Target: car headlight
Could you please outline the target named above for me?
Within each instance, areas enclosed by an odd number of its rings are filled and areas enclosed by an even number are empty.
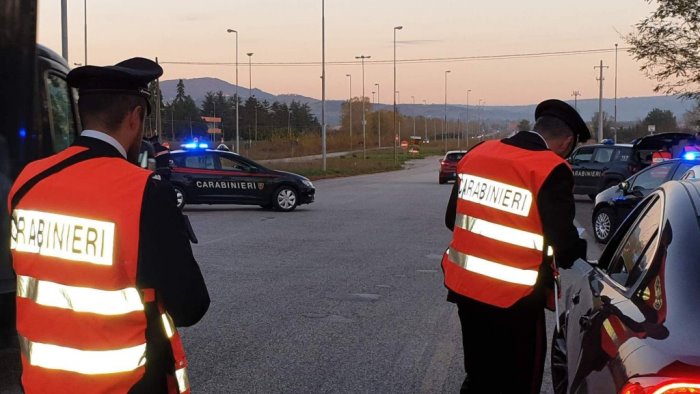
[[[314,188],[313,184],[310,180],[306,179],[303,179],[301,182],[305,185],[310,188]]]

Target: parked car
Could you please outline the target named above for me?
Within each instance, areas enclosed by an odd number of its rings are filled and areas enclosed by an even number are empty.
[[[568,160],[572,168],[574,176],[574,194],[586,194],[593,200],[596,194],[609,187],[617,184],[622,180],[626,178],[625,174],[627,170],[628,164],[632,150],[632,144],[597,144],[582,146],[574,151]]]
[[[700,328],[700,315],[697,311],[700,294],[700,265],[695,257],[700,236],[700,183],[696,181],[671,181],[650,193],[631,213],[611,239],[596,266],[579,259],[571,269],[561,270],[563,282],[570,285],[560,299],[559,329],[554,330],[552,341],[551,371],[555,393],[691,393],[700,391],[700,344],[697,333]]]
[[[652,154],[665,146],[669,147],[673,158],[680,158],[682,155],[681,145],[688,143],[695,143],[695,139],[694,135],[686,133],[662,133],[660,134],[650,135],[635,140],[632,145],[632,153],[630,157],[628,168],[628,175],[623,178],[624,179],[630,176],[652,164]]]
[[[615,186],[605,190],[596,196],[594,208],[592,214],[593,233],[598,242],[604,243],[608,241],[619,225],[634,207],[646,196],[662,184],[670,180],[678,180],[691,168],[699,164],[700,162],[696,160],[672,159],[651,166]]]
[[[445,155],[440,161],[439,180],[439,184],[444,184],[451,180],[456,180],[456,169],[457,165],[462,158],[468,151],[448,151]]]

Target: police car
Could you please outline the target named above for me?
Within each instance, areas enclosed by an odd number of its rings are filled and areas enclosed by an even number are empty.
[[[612,186],[617,184],[629,176],[627,173],[628,162],[630,158],[632,150],[632,144],[599,144],[582,146],[572,153],[568,160],[571,165],[574,176],[574,194],[586,194],[593,200],[596,194]]]
[[[282,211],[292,211],[299,205],[308,204],[314,201],[315,189],[311,181],[304,177],[296,174],[269,169],[251,160],[232,152],[208,149],[207,144],[195,143],[183,144],[184,149],[171,152],[171,159],[173,164],[171,180],[176,192],[178,207],[182,208],[186,204],[229,204],[258,205],[266,209],[274,209]]]

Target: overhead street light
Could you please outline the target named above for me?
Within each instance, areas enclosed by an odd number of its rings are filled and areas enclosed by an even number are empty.
[[[394,139],[394,149],[395,165],[398,161],[398,141],[400,136],[397,133],[396,117],[397,113],[396,100],[396,94],[394,92],[393,109],[393,128],[395,136]],[[393,29],[393,91],[396,92],[397,87],[396,84],[396,32],[403,29],[403,26],[395,26]]]
[[[227,29],[227,33],[235,33],[236,48],[235,51],[235,64],[236,78],[235,82],[236,86],[235,91],[235,105],[236,129],[235,152],[240,154],[239,128],[239,94],[238,90],[239,80],[239,60],[238,55],[239,51],[238,42],[238,31],[233,29]]]
[[[364,60],[372,57],[370,56],[361,55],[354,58],[361,60],[362,70],[362,119],[363,141],[363,159],[366,159],[366,130],[365,107],[365,90],[364,67]]]
[[[447,126],[447,75],[452,71],[447,69],[444,73],[445,79],[444,77],[445,83],[445,96],[444,115],[443,136],[444,147],[445,153],[447,150],[447,146],[446,133],[445,133]]]

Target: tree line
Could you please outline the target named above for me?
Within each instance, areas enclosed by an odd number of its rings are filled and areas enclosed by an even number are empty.
[[[165,139],[176,140],[183,140],[195,137],[207,139],[212,137],[207,130],[212,126],[220,128],[223,134],[213,135],[217,140],[234,141],[236,133],[236,97],[224,95],[222,91],[207,92],[200,107],[186,92],[184,82],[180,79],[177,85],[176,96],[169,102],[163,102],[162,95],[156,95],[157,86],[153,82],[150,87],[152,108],[156,108],[160,104],[162,130],[158,131]],[[267,140],[277,137],[293,139],[305,133],[320,133],[320,125],[308,104],[295,101],[288,103],[275,101],[271,103],[266,100],[258,100],[254,95],[243,100],[238,96],[238,126],[241,142]],[[152,132],[156,131],[156,120],[154,112],[146,121],[147,129]],[[217,124],[208,123],[201,118],[206,117],[221,117],[221,123]],[[161,97],[161,103],[156,103],[156,97]]]

